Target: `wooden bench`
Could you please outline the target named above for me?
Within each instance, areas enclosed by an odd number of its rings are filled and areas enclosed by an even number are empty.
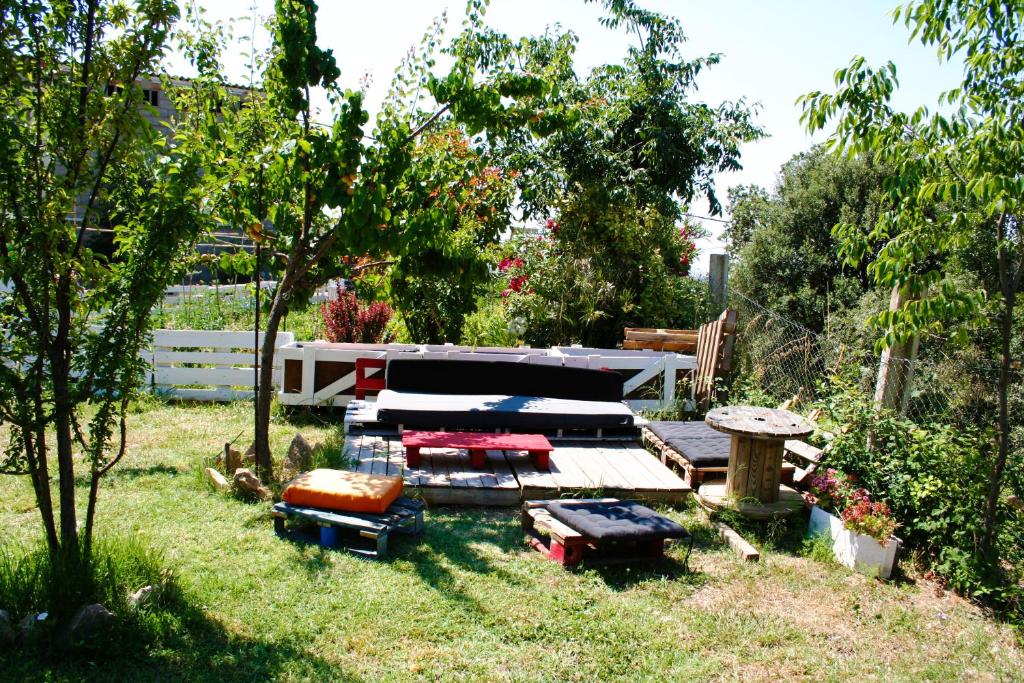
[[[505,450],[528,451],[535,467],[539,470],[549,470],[549,454],[553,449],[547,438],[540,434],[507,434],[472,432],[403,431],[402,436],[402,443],[406,450],[406,462],[409,467],[420,466],[420,448],[460,448],[469,450],[471,465],[475,470],[485,468],[487,450]]]
[[[351,530],[357,537],[370,540],[374,545],[374,550],[365,550],[348,545],[342,546],[351,552],[376,559],[386,555],[389,535],[393,532],[398,533],[415,534],[422,531],[424,503],[400,496],[383,514],[347,512],[293,505],[283,502],[275,503],[273,510],[275,532],[281,535],[288,535],[284,521],[289,518],[298,518],[319,525],[319,544],[324,547],[340,547],[342,539],[339,530]]]

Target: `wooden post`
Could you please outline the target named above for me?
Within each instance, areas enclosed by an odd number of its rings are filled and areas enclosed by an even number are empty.
[[[919,347],[919,337],[915,334],[912,339],[904,343],[898,343],[885,349],[881,357],[874,399],[878,409],[887,409],[901,415],[905,412],[910,395],[913,377],[913,364],[917,356]],[[893,288],[889,309],[891,311],[899,310],[910,299],[898,288]]]
[[[716,316],[727,307],[728,301],[727,281],[728,281],[728,254],[710,254],[709,279],[709,284],[713,308],[713,312]]]

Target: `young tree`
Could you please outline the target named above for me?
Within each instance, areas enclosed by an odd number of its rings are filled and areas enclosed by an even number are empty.
[[[136,79],[156,72],[178,12],[175,1],[157,0],[132,5],[96,0],[78,3],[0,2],[0,282],[10,285],[0,296],[0,420],[11,428],[1,468],[31,477],[53,563],[89,561],[100,479],[125,455],[126,404],[142,384],[141,348],[147,339],[149,314],[202,227],[198,187],[203,145],[184,138],[172,145],[144,116],[143,92]],[[115,252],[111,260],[90,248],[86,234],[101,227],[112,232]],[[84,528],[79,530],[75,479],[83,467],[89,487]],[[49,486],[55,474],[58,494],[57,515]]]
[[[994,549],[1003,479],[1011,453],[1011,419],[1009,405],[1013,360],[1011,352],[1018,296],[1024,276],[1024,234],[1020,220],[1024,201],[1024,50],[1024,3],[1017,0],[1007,2],[960,0],[920,0],[895,9],[894,18],[909,27],[912,38],[937,49],[940,61],[964,60],[962,83],[942,96],[938,112],[922,107],[908,114],[893,109],[889,101],[898,84],[895,67],[891,62],[879,69],[870,68],[860,56],[836,73],[836,93],[813,92],[804,97],[803,122],[814,132],[834,121],[837,130],[829,142],[840,151],[857,155],[871,154],[894,171],[884,186],[890,203],[869,231],[843,222],[835,227],[841,255],[854,265],[868,259],[868,271],[877,286],[897,289],[905,295],[900,308],[877,315],[874,322],[887,333],[880,343],[889,347],[938,326],[947,318],[976,314],[983,325],[986,312],[993,312],[997,330],[998,446],[993,456],[983,526],[977,542],[977,558],[986,565],[997,566]],[[993,242],[997,287],[992,291],[968,288],[945,272],[933,256],[966,251]]]
[[[428,32],[425,66],[418,67],[416,89],[432,96],[438,108],[423,119],[416,116],[422,109],[386,103],[370,136],[363,129],[368,120],[359,91],[343,90],[336,84],[340,74],[332,53],[316,46],[316,4],[311,0],[276,0],[272,45],[260,95],[244,101],[238,110],[225,112],[222,125],[207,132],[220,160],[210,169],[222,220],[242,227],[271,254],[270,270],[277,275],[262,342],[256,409],[255,455],[258,474],[268,479],[273,473],[267,438],[272,398],[272,364],[277,333],[283,316],[291,306],[304,305],[315,288],[336,277],[350,274],[346,262],[348,255],[379,254],[398,260],[436,247],[459,218],[460,193],[440,191],[445,185],[471,176],[477,162],[454,163],[448,158],[444,168],[415,162],[416,145],[424,133],[450,119],[462,124],[467,135],[526,126],[538,100],[550,89],[543,73],[525,74],[518,66],[517,53],[483,29],[484,0],[469,0],[465,30],[448,49],[454,63],[444,79],[429,75],[430,54],[438,41]],[[322,87],[333,107],[330,126],[316,124],[310,95],[313,89]]]

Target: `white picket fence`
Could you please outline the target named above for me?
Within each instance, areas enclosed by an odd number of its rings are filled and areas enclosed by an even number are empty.
[[[355,376],[354,364],[357,358],[437,358],[511,362],[632,371],[624,386],[624,397],[634,410],[657,409],[671,405],[676,399],[677,373],[695,370],[697,360],[692,356],[661,352],[571,347],[554,347],[547,349],[470,347],[447,345],[401,345],[337,344],[326,342],[296,342],[291,333],[282,332],[277,335],[273,378],[280,402],[289,405],[316,406],[345,406],[354,398]],[[152,346],[143,355],[152,367],[146,382],[156,394],[173,398],[204,401],[226,401],[252,398],[257,363],[254,349],[256,338],[253,332],[182,330],[155,330]],[[333,377],[328,383],[322,376]]]
[[[155,330],[151,347],[142,354],[152,368],[147,376],[147,384],[155,394],[172,398],[205,401],[226,401],[252,398],[257,364],[256,347],[263,344],[264,334],[259,334],[258,342],[254,332],[186,330]],[[293,333],[279,332],[274,347],[279,347],[294,343]],[[280,359],[275,355],[274,382],[277,387],[281,384]]]

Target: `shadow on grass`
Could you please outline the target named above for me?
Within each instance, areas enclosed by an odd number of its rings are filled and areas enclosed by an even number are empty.
[[[5,680],[70,680],[77,681],[110,680],[148,681],[152,680],[227,681],[275,680],[281,678],[308,680],[361,680],[311,652],[300,643],[277,639],[273,641],[233,633],[173,587],[167,587],[155,603],[125,616],[115,629],[101,639],[75,645],[72,649],[52,647],[0,652],[0,669]]]
[[[132,480],[148,476],[165,475],[177,476],[187,472],[177,467],[164,464],[158,464],[145,467],[136,467],[120,464],[113,468],[104,478],[105,482],[121,480]],[[76,486],[90,486],[90,477],[85,474],[80,474],[75,477]]]

